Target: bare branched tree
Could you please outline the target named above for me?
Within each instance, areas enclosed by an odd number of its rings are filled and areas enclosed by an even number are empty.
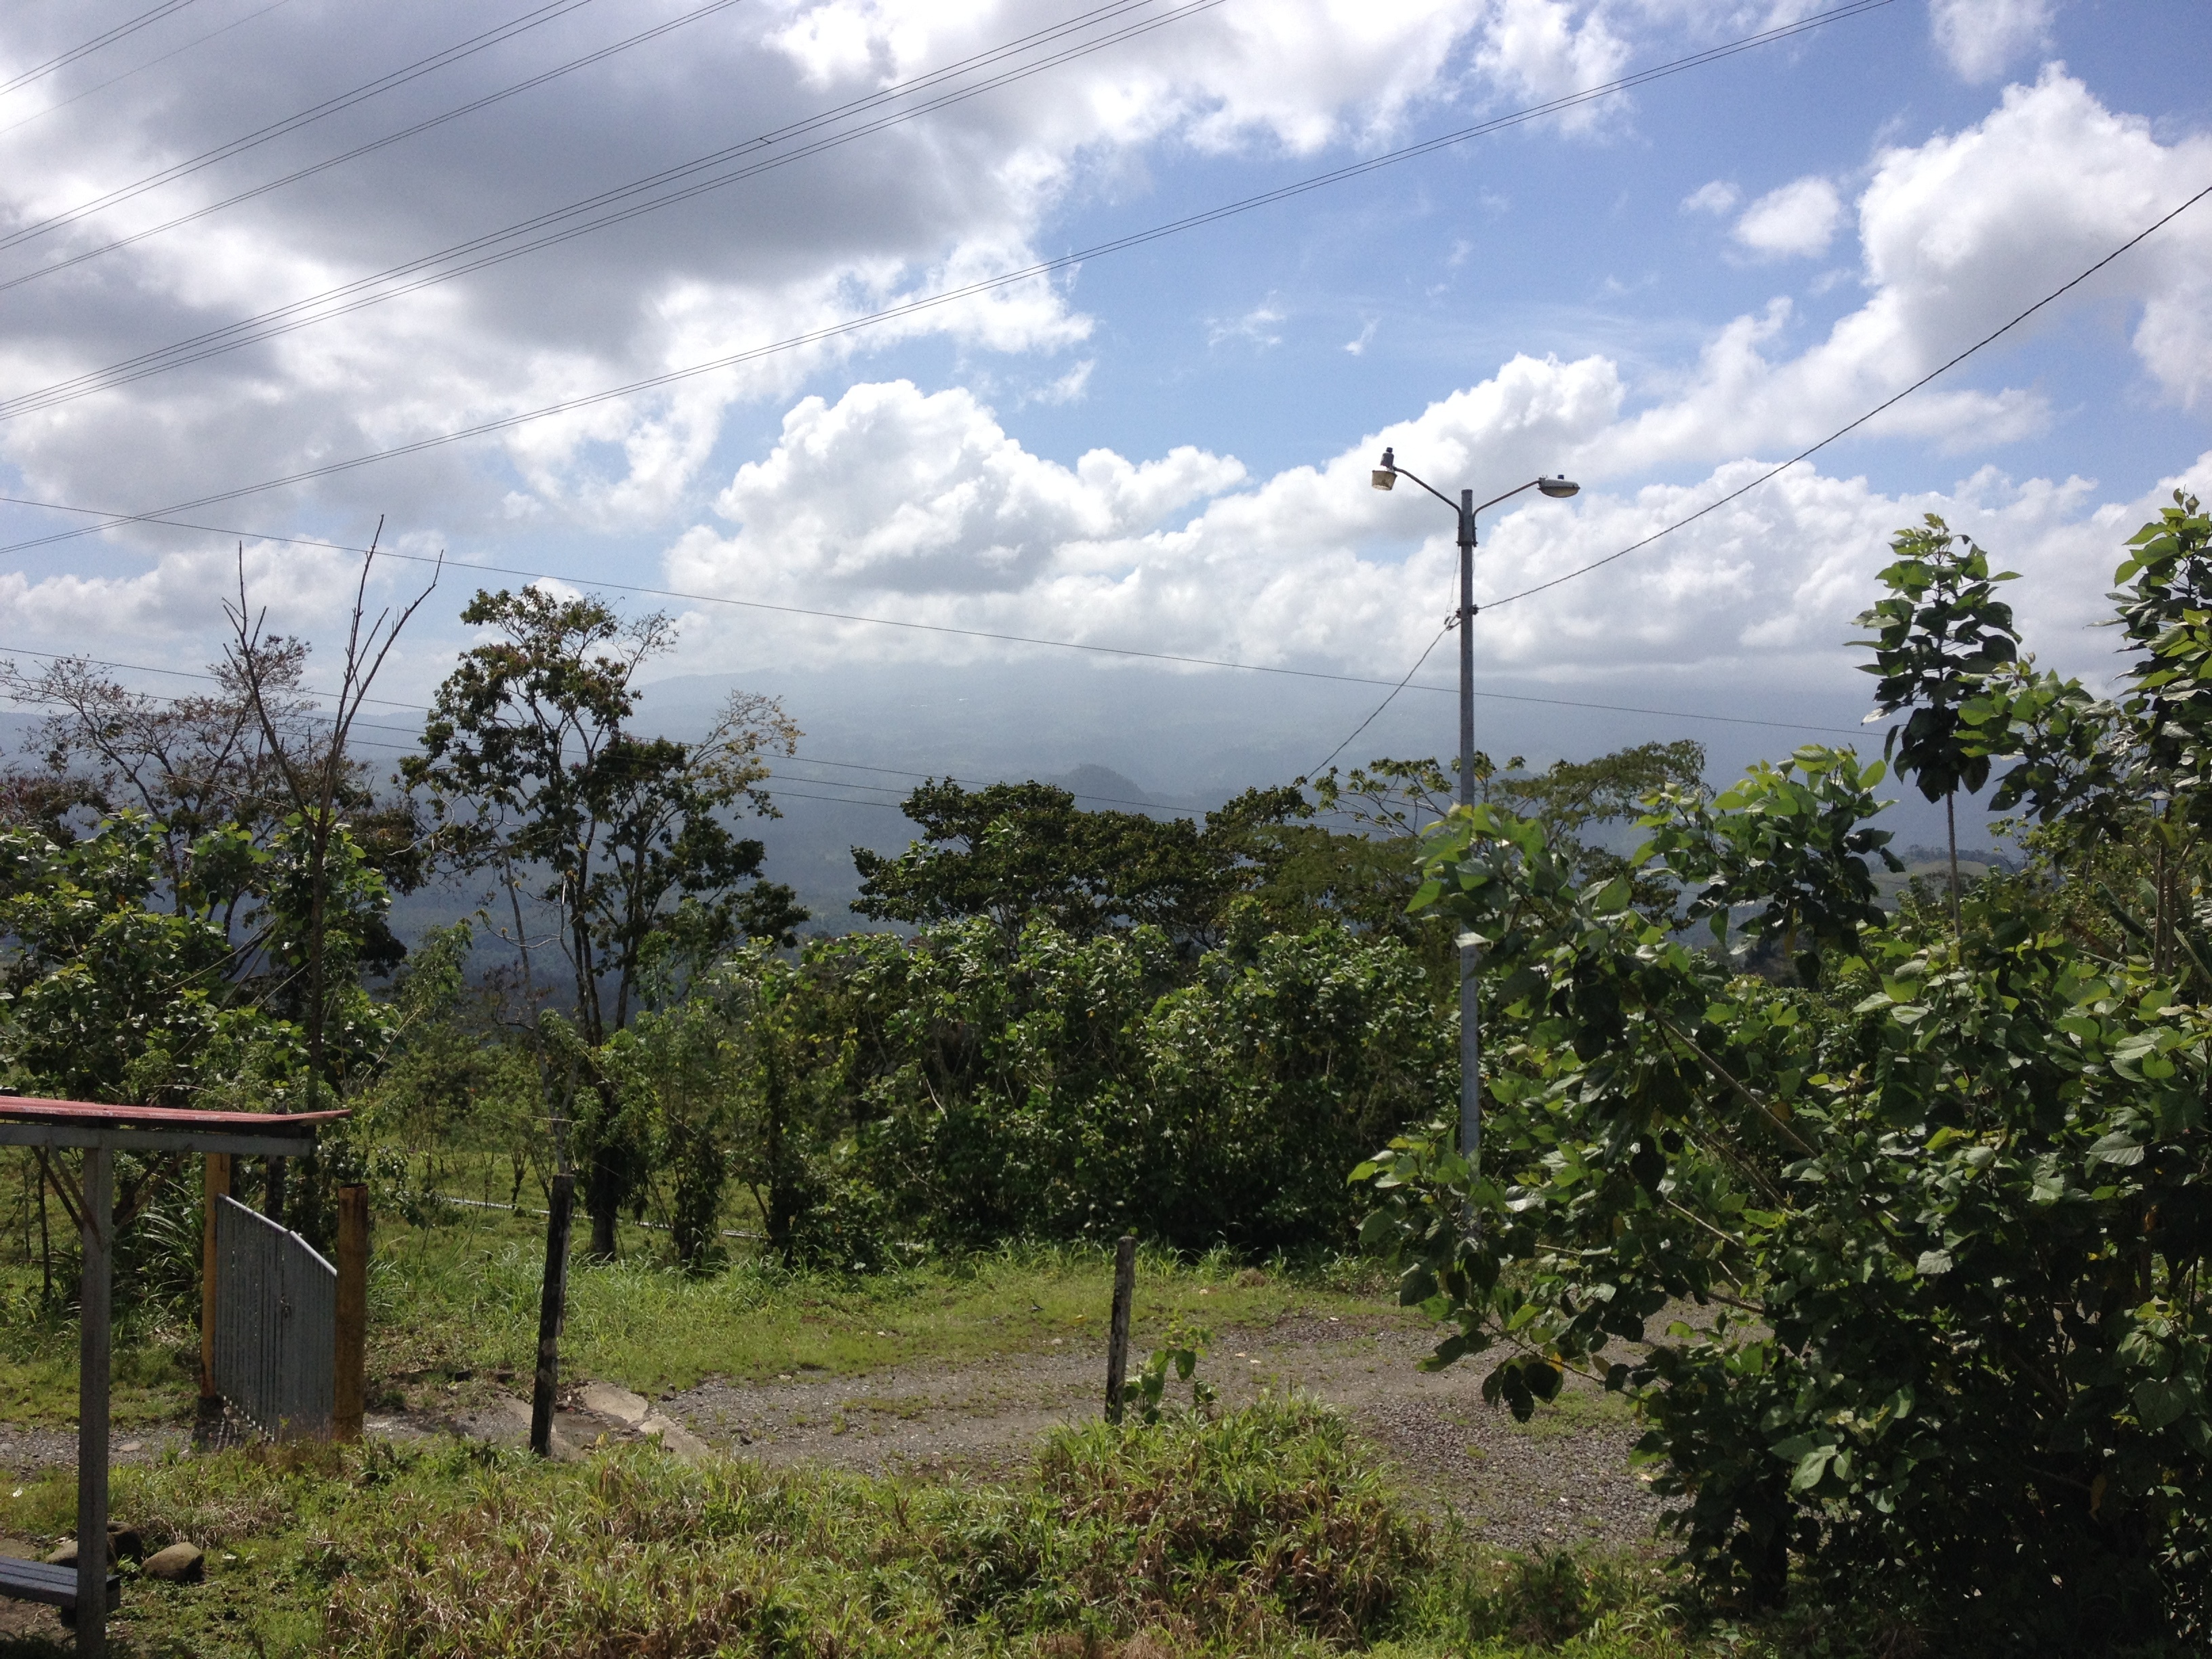
[[[324,1066],[328,988],[325,969],[329,889],[329,857],[353,764],[348,753],[350,734],[381,668],[405,625],[436,587],[442,561],[421,593],[396,613],[388,606],[369,618],[365,593],[381,536],[382,520],[361,563],[339,683],[327,708],[308,714],[298,708],[297,645],[265,631],[266,612],[250,607],[241,547],[239,553],[237,603],[224,606],[233,632],[226,659],[289,803],[306,834],[309,888],[305,944],[307,977],[304,1027],[308,1051],[307,1110],[316,1109]]]

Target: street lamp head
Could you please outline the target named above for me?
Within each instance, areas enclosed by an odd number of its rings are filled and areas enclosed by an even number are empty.
[[[1578,493],[1579,485],[1560,476],[1553,478],[1540,478],[1537,482],[1541,493],[1549,497],[1563,499],[1571,497]]]
[[[1388,491],[1394,488],[1396,473],[1393,448],[1386,447],[1382,456],[1382,465],[1370,473],[1371,486],[1376,489]]]

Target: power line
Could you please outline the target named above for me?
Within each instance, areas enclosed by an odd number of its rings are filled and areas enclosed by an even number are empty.
[[[154,509],[149,514],[118,515],[105,524],[0,547],[1,555],[90,534],[121,524],[223,502],[400,458],[666,386],[1041,278],[1090,260],[1146,245],[1357,178],[1485,136],[1565,111],[1894,3],[1893,0],[1852,0],[1851,3],[1501,117],[1082,250],[690,366],[420,440]]]
[[[860,125],[506,247],[499,244],[627,199],[741,155],[750,155],[1007,57],[1153,3],[1156,0],[1116,0],[1071,21],[639,180],[220,327],[0,402],[0,419],[11,419],[315,326],[590,234],[780,168],[935,112],[1211,9],[1225,0],[1188,0],[1171,11]],[[170,227],[161,226],[0,283],[0,293]],[[239,201],[290,181],[288,178],[233,198]],[[228,204],[220,204],[169,222],[178,225]],[[435,269],[458,258],[465,263]]]
[[[830,122],[890,102],[961,73],[1122,13],[1152,5],[1156,0],[1114,0],[1112,3],[817,113],[810,117],[566,205],[229,325],[161,349],[176,351],[236,329],[247,328],[471,252],[774,143],[783,142]],[[462,106],[188,214],[0,283],[0,293],[227,208],[503,100],[739,2],[714,0],[712,3]],[[422,284],[412,284],[394,293],[411,292]]]
[[[1407,672],[1369,714],[1316,766],[1309,769],[1308,776],[1319,775],[1332,763],[1343,750],[1373,723],[1408,685],[1452,626],[1449,621],[1435,635]]]
[[[1123,659],[1364,686],[1392,686],[1394,682],[1378,678],[1065,640],[866,615],[593,579],[380,549],[377,557],[489,574],[556,582],[582,589],[611,590],[647,597],[1061,650]],[[1856,731],[1814,724],[1480,690],[1475,695],[1481,699],[1798,731]],[[299,538],[264,538],[343,551],[367,552],[362,549]],[[76,513],[96,513],[91,509],[0,495],[0,500]],[[1439,692],[1454,690],[1454,687],[1400,681],[1397,688]],[[157,673],[184,674],[182,671],[118,663],[99,665]],[[253,537],[254,533],[214,526],[179,526],[219,534]],[[51,656],[56,654],[25,651],[22,655]],[[148,520],[172,526],[175,520]]]
[[[1489,608],[1509,604],[1543,592],[1629,556],[1750,492],[1874,419],[2008,332],[2130,250],[2212,193],[2209,185],[1987,335],[1890,398],[1785,461],[1688,515],[1615,552],[1528,588],[1486,603]]]
[[[0,248],[6,248],[38,237],[349,108],[591,3],[594,0],[550,0],[534,9],[386,75],[325,100],[199,155],[0,236]]]
[[[81,59],[194,3],[194,0],[167,0],[100,34],[0,83],[0,96],[5,95]]]
[[[96,94],[244,25],[290,3],[290,0],[270,0],[269,3],[143,62],[134,68],[86,88],[0,128],[0,137],[55,113],[59,110]]]
[[[787,763],[929,781],[940,778],[973,788],[991,787],[989,783],[946,772],[915,771],[803,755],[786,757]],[[78,661],[89,665],[220,683],[217,676],[204,672],[168,669],[0,646],[0,657],[26,656],[52,661]],[[1202,812],[1207,809],[1180,803],[1133,800],[1070,790],[1072,799],[1139,809]],[[349,745],[400,753],[420,753],[420,743],[386,743],[349,734]],[[897,793],[890,786],[842,782],[838,779],[797,777],[795,781],[833,787]],[[896,805],[847,797],[800,795],[797,798],[871,805]],[[372,722],[356,722],[352,730],[400,734],[408,729]],[[426,706],[388,699],[367,698],[380,706],[430,712]],[[155,701],[173,705],[185,699],[141,692]],[[329,717],[315,713],[305,717],[319,723],[329,724]],[[332,694],[306,690],[303,696],[328,696]],[[770,777],[783,775],[773,769],[776,763],[770,760]],[[788,795],[796,792],[779,790],[775,793]]]
[[[1598,560],[1503,598],[1486,601],[1483,608],[1493,608],[1546,592],[1633,554],[1744,495],[1861,427],[1999,338],[2136,246],[2212,192],[2209,185],[1986,336],[1904,389],[1789,459],[1759,475],[1748,483],[1646,537]],[[1323,767],[1380,715],[1418,671],[1443,635],[1431,641],[1407,675],[1329,756]],[[1806,727],[1800,729],[1838,730],[1842,728]]]
[[[487,94],[344,151],[150,227],[0,282],[0,293],[30,283],[225,210],[512,98],[739,3],[743,0],[709,0],[708,3]]]

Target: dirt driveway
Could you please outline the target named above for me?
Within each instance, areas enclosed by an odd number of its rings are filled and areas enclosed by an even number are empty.
[[[1651,1548],[1661,1506],[1628,1462],[1636,1431],[1624,1402],[1577,1382],[1527,1425],[1480,1400],[1481,1364],[1467,1362],[1435,1375],[1417,1369],[1432,1339],[1400,1318],[1292,1315],[1264,1327],[1224,1332],[1199,1370],[1230,1407],[1270,1391],[1299,1390],[1341,1407],[1415,1497],[1437,1512],[1455,1511],[1480,1534],[1509,1547]],[[1101,1411],[1105,1361],[1096,1344],[1059,1345],[975,1366],[917,1364],[856,1376],[805,1371],[756,1384],[713,1381],[643,1405],[687,1429],[709,1449],[775,1465],[807,1463],[872,1473],[994,1477],[1015,1471],[1053,1425],[1096,1416]],[[520,1443],[527,1431],[527,1403],[488,1385],[463,1409],[372,1416],[370,1432],[404,1439],[448,1433]],[[74,1463],[72,1431],[0,1426],[0,1468],[20,1473]],[[635,1422],[586,1407],[584,1378],[566,1388],[557,1428],[570,1448],[637,1437]],[[182,1428],[118,1436],[118,1462],[152,1458],[188,1439]]]

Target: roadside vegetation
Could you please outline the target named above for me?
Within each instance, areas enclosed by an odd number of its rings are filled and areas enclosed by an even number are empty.
[[[2114,580],[2120,676],[2109,697],[2035,665],[1984,552],[1936,520],[1899,533],[1861,644],[1893,732],[1884,760],[1811,746],[1715,792],[1695,744],[1652,744],[1539,771],[1483,757],[1472,811],[1433,763],[1392,761],[1241,796],[1200,822],[1085,811],[1045,785],[924,786],[908,853],[858,860],[873,933],[817,938],[739,829],[798,731],[771,701],[738,697],[696,744],[636,732],[635,680],[671,633],[586,599],[479,593],[466,614],[483,632],[446,684],[398,792],[351,760],[308,705],[303,650],[247,625],[208,698],[159,703],[69,663],[5,683],[47,713],[44,763],[0,780],[0,1058],[22,1092],[263,1109],[341,1098],[354,1114],[300,1170],[247,1168],[240,1192],[322,1240],[337,1181],[368,1182],[379,1217],[372,1385],[388,1408],[508,1389],[534,1352],[546,1200],[572,1178],[587,1225],[573,1243],[563,1367],[640,1389],[995,1358],[1097,1336],[1115,1237],[1142,1237],[1138,1358],[1194,1328],[1394,1301],[1516,1419],[1610,1396],[1635,1414],[1672,1554],[1608,1561],[1511,1557],[1391,1486],[1344,1419],[1299,1399],[1063,1430],[1010,1482],[885,1480],[613,1453],[557,1468],[461,1447],[187,1458],[124,1478],[120,1503],[147,1528],[234,1540],[201,1600],[147,1591],[204,1650],[525,1654],[965,1651],[1062,1655],[1568,1650],[1593,1654],[2194,1651],[2212,1633],[2212,1413],[2203,1275],[2212,1226],[2212,520],[2181,496],[2127,544]],[[135,1421],[178,1413],[190,1385],[199,1185],[179,1158],[121,1160],[122,1410]],[[64,1171],[15,1154],[0,1174],[0,1414],[64,1421],[75,1252]],[[1946,807],[1988,789],[2019,856],[1897,859],[1876,820],[1893,775]],[[1455,938],[1484,940],[1486,1129],[1479,1165],[1456,1147]],[[473,884],[475,911],[400,951],[390,899],[435,879]],[[64,1529],[65,1485],[30,1480],[6,1530],[34,1538]],[[375,662],[356,648],[340,678],[358,705]]]
[[[222,1453],[117,1474],[117,1515],[153,1544],[187,1535],[210,1549],[208,1581],[188,1589],[133,1581],[117,1634],[118,1650],[142,1656],[337,1655],[386,1659],[550,1659],[685,1654],[1109,1656],[1121,1659],[1216,1653],[1516,1656],[1564,1651],[1592,1659],[1685,1659],[1874,1651],[1881,1630],[1858,1619],[1737,1620],[1686,1612],[1680,1581],[1644,1558],[1516,1557],[1423,1516],[1373,1471],[1333,1412],[1284,1398],[1212,1419],[1178,1412],[1152,1425],[1071,1427],[1051,1435],[1027,1470],[1003,1483],[895,1481],[726,1461],[693,1469],[647,1448],[556,1465],[482,1446],[313,1448]],[[74,1496],[65,1479],[49,1476],[6,1502],[11,1531],[55,1534],[69,1526]],[[12,1649],[23,1656],[64,1652],[42,1642]]]

